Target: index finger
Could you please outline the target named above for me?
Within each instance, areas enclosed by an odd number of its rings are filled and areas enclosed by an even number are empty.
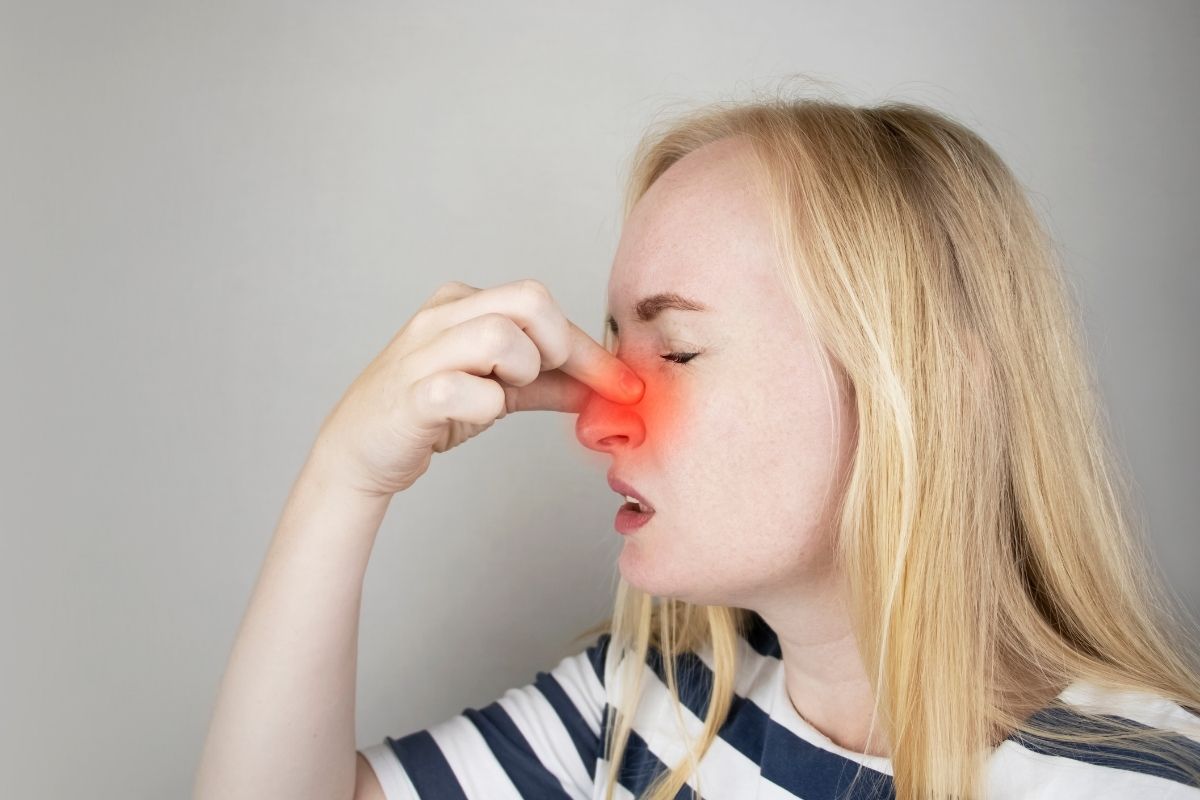
[[[641,399],[645,385],[639,377],[593,338],[568,319],[569,331],[569,348],[566,361],[557,368],[593,388],[597,392],[616,403],[636,403]]]

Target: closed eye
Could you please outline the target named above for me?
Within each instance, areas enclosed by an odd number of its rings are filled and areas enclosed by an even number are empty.
[[[659,356],[662,358],[669,361],[680,364],[685,364],[700,353],[696,352],[674,352]]]

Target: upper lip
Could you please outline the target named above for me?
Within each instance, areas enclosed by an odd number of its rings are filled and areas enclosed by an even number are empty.
[[[654,507],[639,493],[630,485],[611,474],[607,474],[608,483],[613,491],[623,495],[627,495],[636,499],[642,506],[648,510],[653,511]]]

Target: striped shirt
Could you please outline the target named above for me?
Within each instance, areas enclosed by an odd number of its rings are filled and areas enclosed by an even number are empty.
[[[514,800],[518,798],[563,798],[597,800],[604,797],[609,763],[602,757],[605,715],[617,676],[605,633],[583,651],[565,658],[548,672],[538,672],[532,684],[509,690],[491,704],[399,738],[389,737],[363,750],[389,800]],[[734,700],[726,721],[676,800],[691,799],[690,785],[712,800],[766,800],[894,797],[890,759],[843,749],[800,717],[787,695],[779,646],[775,634],[755,613],[751,628],[740,642]],[[984,768],[989,800],[1097,800],[1103,798],[1154,798],[1164,800],[1200,800],[1200,788],[1171,763],[1110,745],[1082,745],[1066,750],[1052,742],[1015,734],[991,752]],[[642,679],[643,691],[613,797],[621,800],[639,798],[652,780],[684,756],[686,743],[679,733],[659,651],[651,649]],[[1180,727],[1192,733],[1174,738],[1200,762],[1200,716],[1153,694],[1109,692],[1077,680],[1041,711],[1039,721],[1069,720],[1073,709],[1097,711],[1155,728]],[[712,684],[712,651],[708,646],[676,657],[684,726],[694,742],[699,738]],[[851,795],[843,795],[859,767],[862,771]]]

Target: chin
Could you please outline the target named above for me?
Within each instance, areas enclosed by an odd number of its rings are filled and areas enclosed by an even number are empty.
[[[645,549],[642,543],[627,538],[622,548],[617,563],[622,579],[633,587],[645,593],[660,597],[677,597],[681,588],[677,576],[671,575],[669,569],[665,569],[661,563],[657,563]]]
[[[726,605],[727,596],[713,592],[711,585],[700,585],[695,582],[695,573],[688,571],[680,573],[671,569],[671,565],[655,561],[638,542],[630,540],[625,542],[617,563],[622,579],[631,586],[647,594],[658,597],[669,598],[698,605]]]

